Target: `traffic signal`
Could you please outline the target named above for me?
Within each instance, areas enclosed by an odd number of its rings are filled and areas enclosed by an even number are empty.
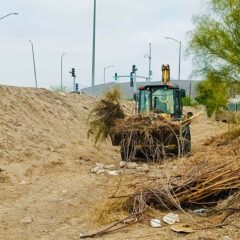
[[[76,83],[76,90],[78,93],[79,89],[79,85],[80,84]]]
[[[115,81],[119,80],[118,79],[118,74],[116,72],[114,77]]]
[[[76,77],[75,72],[75,68],[72,68],[72,72],[70,73],[72,73],[72,77]]]
[[[133,87],[134,84],[133,73],[132,71],[130,74],[130,87]]]
[[[135,73],[136,69],[136,65],[132,65],[132,72]]]

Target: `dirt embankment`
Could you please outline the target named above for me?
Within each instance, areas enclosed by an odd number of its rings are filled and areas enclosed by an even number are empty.
[[[0,201],[0,239],[16,239],[20,240],[31,239],[51,240],[60,239],[79,239],[79,234],[97,228],[89,222],[92,206],[106,197],[106,192],[102,187],[111,184],[111,177],[104,174],[100,175],[91,174],[90,170],[98,161],[105,165],[110,164],[119,165],[119,148],[111,146],[110,142],[102,144],[99,148],[95,148],[92,141],[87,139],[87,130],[86,119],[95,99],[84,95],[55,93],[42,89],[23,88],[0,86]],[[214,135],[226,128],[226,124],[220,125],[208,119],[203,115],[192,124],[193,146],[193,154],[197,153],[202,147],[202,142],[206,137]],[[105,237],[105,239],[169,239],[173,239],[178,236],[164,231],[157,231],[143,225],[131,228],[123,233],[116,233]],[[123,102],[124,108],[129,115],[133,110],[133,103]],[[194,235],[191,239],[198,239],[198,235]]]
[[[87,133],[86,120],[88,112],[95,100],[87,96],[75,94],[54,93],[44,89],[21,88],[1,86],[0,91],[1,98],[0,105],[0,202],[0,239],[38,239],[42,236],[47,236],[51,239],[71,239],[71,232],[76,231],[73,235],[75,238],[83,227],[81,223],[95,199],[99,191],[96,187],[97,177],[89,174],[89,169],[97,162],[111,162],[118,157],[118,151],[109,144],[103,145],[101,149],[95,148],[92,142],[87,139]],[[26,217],[32,218],[32,224],[20,223]],[[77,225],[78,230],[73,230],[73,225]],[[65,229],[69,226],[69,232]]]

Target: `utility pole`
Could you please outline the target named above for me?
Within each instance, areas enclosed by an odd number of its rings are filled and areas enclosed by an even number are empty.
[[[61,93],[63,90],[63,76],[62,72],[63,66],[63,58],[65,54],[66,53],[62,53],[61,58]]]
[[[95,44],[96,28],[96,0],[94,0],[94,6],[93,21],[93,40],[92,55],[92,88],[94,87],[95,83]]]
[[[137,76],[137,72],[138,68],[137,70],[136,65],[133,65],[132,68],[132,73],[130,74],[132,78],[132,74],[133,76],[133,98],[135,101],[135,112],[137,115],[137,85],[136,80]]]
[[[181,41],[179,41],[179,63],[178,76],[178,80],[180,80],[181,68]]]
[[[190,80],[189,93],[189,99],[191,105],[191,98],[192,84]]]
[[[143,57],[148,58],[149,62],[149,67],[148,76],[148,80],[150,83],[152,74],[151,67],[152,53],[151,47],[151,43],[149,43],[149,54],[145,54],[145,56]]]
[[[130,86],[133,85],[133,96],[134,100],[136,100],[137,88],[136,84],[137,72],[138,68],[137,70],[136,65],[133,65],[132,67],[132,71],[130,75]],[[133,77],[133,82],[131,83],[132,80],[131,80]]]
[[[36,67],[35,60],[34,49],[33,44],[31,40],[29,40],[31,44],[32,50],[33,63],[34,69],[35,83],[36,89],[38,87],[37,80]]]

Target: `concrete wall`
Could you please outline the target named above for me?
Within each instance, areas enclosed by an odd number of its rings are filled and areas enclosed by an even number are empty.
[[[122,91],[123,97],[127,99],[132,98],[133,96],[133,89],[134,88],[130,87],[130,82],[120,83],[110,82],[112,83],[103,84],[94,86],[94,88],[88,87],[90,88],[85,88],[81,89],[81,93],[82,92],[85,94],[95,96],[100,96],[110,88],[116,85],[119,85]],[[180,81],[174,80],[176,81],[171,81],[171,83],[177,84],[179,87],[186,90],[186,94],[187,96],[189,95],[190,85],[191,83],[191,96],[193,99],[196,95],[196,85],[201,81],[197,81],[181,80]],[[145,82],[137,82],[137,87],[139,87],[148,84]],[[150,82],[150,84],[162,84],[162,82],[158,81],[154,82]]]

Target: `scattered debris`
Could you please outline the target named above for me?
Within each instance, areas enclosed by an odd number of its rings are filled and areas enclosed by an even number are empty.
[[[116,176],[119,175],[119,171],[113,170],[115,171],[107,171],[108,174],[112,176]]]
[[[182,224],[178,223],[180,224],[175,224],[170,227],[171,230],[178,233],[191,233],[195,232],[195,231],[192,226],[191,226],[187,224]]]
[[[207,212],[208,210],[204,208],[199,208],[201,209],[195,209],[193,212],[194,214],[202,216],[206,216],[207,214]]]
[[[114,169],[115,167],[115,165],[113,164],[109,165],[107,165],[102,168],[106,169]]]
[[[105,165],[101,163],[96,163],[96,164],[89,172],[97,174],[106,173],[113,176],[115,176],[120,174],[124,171],[121,169],[116,169],[116,166],[113,164],[109,165]],[[129,171],[130,172],[134,171],[139,172],[148,172],[149,170],[149,166],[146,164],[141,164],[141,165],[134,162],[128,162],[130,163],[124,162],[120,162],[120,168],[124,168],[125,171]]]
[[[150,223],[153,228],[160,228],[161,227],[161,223],[160,219],[152,219],[151,218]]]
[[[120,168],[124,168],[125,167],[127,163],[124,161],[120,161],[120,165],[119,163],[120,167]]]
[[[163,221],[166,223],[171,225],[175,223],[180,221],[178,214],[170,213],[169,213],[163,217]]]
[[[125,166],[125,168],[130,169],[136,169],[139,165],[137,163],[133,162],[127,162]]]
[[[96,166],[91,169],[91,173],[95,173],[99,174],[103,172],[104,172],[104,168],[103,170],[104,166],[104,165],[100,163],[96,163]]]
[[[138,221],[139,220],[135,217],[131,217],[133,218],[129,218],[123,221],[124,224],[128,224],[133,223]]]
[[[149,170],[149,166],[146,164],[141,165],[143,166],[139,166],[135,169],[139,172],[148,172]]]
[[[27,183],[25,182],[27,181],[23,180],[18,184],[23,185]]]
[[[33,221],[32,217],[26,216],[28,217],[23,218],[20,222],[24,224],[30,224],[32,221],[33,223]]]

